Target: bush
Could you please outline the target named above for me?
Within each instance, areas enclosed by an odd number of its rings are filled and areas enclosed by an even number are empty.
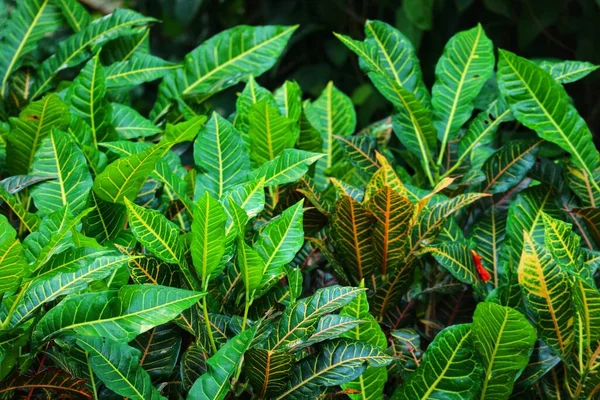
[[[157,20],[123,8],[103,18],[94,18],[75,0],[21,0],[5,22],[0,53],[2,200],[0,247],[0,396],[17,397],[223,399],[227,397],[299,399],[346,395],[353,399],[490,399],[562,397],[592,400],[600,390],[600,294],[596,288],[600,240],[600,158],[588,127],[563,87],[592,73],[598,66],[580,61],[528,60],[494,46],[480,24],[450,38],[436,65],[434,86],[427,88],[412,44],[399,30],[381,21],[366,21],[364,41],[336,33],[337,39],[358,56],[360,68],[394,109],[393,115],[358,130],[354,102],[331,81],[316,100],[306,99],[299,84],[288,80],[272,92],[255,80],[276,64],[298,26],[236,26],[203,42],[177,64],[150,54],[147,37]],[[233,114],[226,115],[211,101],[217,93],[240,86]],[[151,92],[148,82],[159,82],[153,109],[146,112],[137,100]]]

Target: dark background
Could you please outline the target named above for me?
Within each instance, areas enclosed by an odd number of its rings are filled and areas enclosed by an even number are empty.
[[[318,0],[128,0],[119,4],[162,19],[163,23],[152,28],[151,43],[153,53],[169,60],[180,61],[186,53],[216,33],[240,24],[254,25],[277,24],[286,25],[301,24],[279,64],[257,80],[269,89],[274,89],[286,79],[295,79],[300,83],[307,97],[316,97],[329,79],[354,100],[359,118],[359,127],[386,116],[390,110],[389,104],[378,94],[358,67],[357,58],[332,35],[332,31],[363,39],[363,25],[366,19],[380,19],[396,27],[412,40],[418,52],[426,83],[430,88],[434,80],[435,65],[447,40],[456,32],[470,28],[480,22],[496,47],[504,48],[529,58],[550,58],[583,60],[600,64],[600,0]],[[596,139],[600,139],[600,70],[582,81],[571,84],[567,88],[580,112],[594,132]],[[239,87],[225,94],[221,99],[222,104],[230,104]],[[89,5],[95,3],[105,8],[111,0],[80,0]]]

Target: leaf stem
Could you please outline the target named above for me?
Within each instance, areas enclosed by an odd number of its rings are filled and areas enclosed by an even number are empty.
[[[213,351],[213,355],[217,353],[217,348],[214,339],[208,313],[208,309],[206,300],[206,296],[205,295],[202,299],[202,306],[205,323],[211,345]]]
[[[247,292],[246,295],[244,312],[241,331],[244,331],[247,323],[247,320],[249,309],[253,301],[253,297]]]

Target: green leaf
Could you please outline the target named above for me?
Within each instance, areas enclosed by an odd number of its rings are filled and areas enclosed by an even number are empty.
[[[344,340],[337,340],[326,343],[319,353],[308,356],[294,367],[291,378],[286,391],[276,399],[299,399],[316,398],[324,388],[344,384],[353,380],[363,373],[367,365],[374,367],[384,367],[391,362],[391,358],[374,346],[361,342],[356,342]]]
[[[36,327],[32,337],[39,343],[74,333],[80,336],[101,336],[112,340],[131,341],[138,335],[151,329],[156,326],[164,324],[173,319],[186,309],[198,302],[205,294],[186,290],[156,285],[127,285],[122,287],[117,291],[93,292],[68,296],[45,314]]]
[[[161,145],[154,145],[139,153],[118,159],[106,167],[102,173],[98,175],[94,181],[93,189],[97,196],[106,201],[116,203],[122,203],[128,200],[134,200],[147,178],[153,171],[157,162],[161,156],[164,149]]]
[[[198,175],[198,180],[204,190],[216,199],[221,199],[226,191],[242,181],[250,168],[250,160],[239,132],[235,129],[231,123],[214,112],[210,120],[197,137],[194,144],[194,158],[196,166],[200,168],[202,173]]]
[[[537,65],[550,74],[555,81],[564,84],[574,82],[582,79],[599,68],[600,66],[587,62],[577,61],[559,61],[543,60]]]
[[[334,166],[335,162],[340,159],[340,149],[339,145],[335,139],[334,135],[343,136],[348,136],[352,134],[356,127],[356,114],[351,99],[335,87],[330,81],[317,100],[306,105],[305,110],[306,116],[311,125],[320,133],[323,141],[323,151],[327,156],[318,163],[324,168],[328,169]]]
[[[12,379],[4,381],[0,390],[0,394],[4,395],[11,393],[15,396],[19,396],[19,394],[25,395],[25,393],[34,393],[34,389],[43,390],[44,394],[52,397],[59,398],[64,396],[68,397],[83,398],[92,398],[92,394],[89,389],[85,384],[85,380],[74,377],[66,371],[53,367],[51,367],[30,375],[17,376]]]
[[[461,242],[444,242],[438,246],[432,247],[426,247],[424,251],[431,253],[436,260],[457,279],[460,281],[474,286],[479,284],[481,281],[478,277],[473,258],[467,243]]]
[[[545,245],[550,252],[554,260],[559,263],[562,267],[575,273],[583,278],[590,273],[585,270],[584,261],[584,255],[580,245],[581,237],[576,234],[572,231],[572,225],[565,223],[546,214],[542,214],[545,234],[544,235],[544,241]]]
[[[362,70],[372,78],[371,71],[387,79],[379,81],[385,86],[397,86],[402,87],[415,95],[424,106],[429,107],[430,97],[423,81],[418,59],[413,46],[409,39],[398,30],[385,22],[367,20],[365,24],[365,40],[361,42],[353,40],[343,35],[335,34],[338,39],[359,56],[359,64]],[[386,97],[390,90],[379,88]],[[392,101],[392,97],[387,99]]]
[[[57,179],[41,183],[31,190],[31,195],[37,208],[44,214],[49,214],[67,205],[70,212],[76,215],[80,212],[87,202],[87,198],[92,186],[92,178],[89,172],[84,155],[78,147],[74,144],[66,133],[54,129],[42,142],[35,156],[31,168],[31,174],[42,177]]]
[[[261,349],[249,349],[244,358],[245,366],[250,382],[256,393],[262,398],[268,397],[271,398],[281,393],[285,390],[294,362],[294,356],[286,352],[280,352]]]
[[[246,288],[246,293],[251,294],[260,288],[265,270],[265,263],[258,252],[244,242],[242,237],[238,238],[237,251],[237,259],[238,267],[241,272],[242,279]]]
[[[387,185],[377,191],[369,200],[366,205],[376,219],[372,237],[377,265],[381,266],[381,274],[386,274],[393,271],[402,263],[407,250],[406,245],[409,238],[409,234],[414,211],[412,203],[406,198],[401,196]]]
[[[164,137],[163,138],[164,143],[171,145],[187,141],[193,141],[206,121],[206,116],[196,116],[187,121],[178,123],[177,125],[167,124]]]
[[[377,143],[376,138],[364,135],[350,137],[348,138],[337,136],[335,137],[341,145],[345,154],[353,166],[357,168],[357,170],[368,178],[380,168],[376,158]]]
[[[28,268],[21,243],[16,237],[16,232],[4,216],[0,216],[0,231],[2,231],[2,235],[0,238],[0,295],[14,290],[19,286],[21,278],[28,274]]]
[[[531,168],[534,166],[541,141],[533,142],[511,141],[498,150],[484,162],[482,169],[485,175],[482,192],[493,194],[506,192],[523,180]]]
[[[303,218],[303,200],[285,210],[279,217],[269,222],[260,233],[259,237],[254,246],[255,249],[264,261],[264,272],[259,295],[264,294],[280,277],[286,264],[291,262],[304,243]]]
[[[140,115],[136,110],[130,107],[115,103],[111,103],[112,109],[111,122],[119,137],[125,139],[134,139],[136,138],[152,136],[162,132],[162,129],[158,128],[148,120]]]
[[[106,155],[93,145],[93,133],[88,123],[75,115],[71,115],[71,122],[68,129],[69,136],[78,146],[82,150],[90,168],[91,168],[95,175],[99,175],[104,169],[107,163],[107,159]]]
[[[295,182],[305,175],[311,165],[325,155],[318,153],[313,153],[295,149],[284,149],[281,154],[274,159],[266,162],[259,168],[251,172],[247,179],[253,179],[255,180],[264,179],[264,186],[275,186]]]
[[[127,213],[132,232],[138,241],[157,257],[167,262],[176,264],[184,261],[183,255],[184,251],[182,244],[179,238],[179,230],[175,224],[170,221],[157,210],[146,209],[133,203],[126,199],[125,204],[127,208]]]
[[[225,247],[225,224],[227,217],[224,209],[220,203],[206,192],[200,199],[197,204],[194,213],[194,219],[192,223],[192,233],[191,252],[194,266],[204,285],[206,287],[211,276],[220,273],[218,268],[221,264],[221,259],[224,253]]]
[[[233,374],[254,337],[256,330],[254,328],[245,331],[228,340],[226,344],[219,349],[216,354],[211,357],[206,361],[207,371],[198,378],[190,390],[187,399],[192,400],[223,400],[229,391],[230,379]]]
[[[180,370],[183,381],[184,388],[189,389],[198,378],[201,375],[206,372],[206,361],[208,356],[201,345],[195,342],[190,345],[182,356],[180,364]]]
[[[173,324],[164,324],[156,327],[136,337],[134,341],[129,343],[131,346],[141,351],[142,355],[140,361],[140,366],[147,371],[152,379],[167,378],[175,369],[181,348],[182,340],[181,331]]]
[[[35,279],[25,288],[24,293],[18,303],[14,304],[14,311],[9,323],[9,327],[15,327],[31,317],[43,304],[53,300],[59,296],[66,295],[84,289],[92,282],[106,277],[130,260],[130,257],[122,256],[102,256],[89,263],[85,264],[74,271],[68,269],[64,271],[58,270],[54,273],[50,275],[43,275]]]
[[[418,368],[391,397],[392,400],[408,399],[423,400],[430,398],[460,399],[476,397],[480,390],[482,369],[473,348],[471,326],[467,324],[449,326],[438,334],[428,348]]]
[[[385,352],[387,346],[387,341],[386,337],[375,318],[369,312],[369,306],[366,293],[362,291],[353,301],[342,308],[340,312],[340,316],[350,316],[365,322],[358,325],[344,334],[343,337],[370,344]],[[360,394],[352,394],[348,396],[354,400],[365,399],[381,399],[388,374],[385,367],[375,367],[367,366],[366,371],[356,379],[348,383],[342,385],[342,388],[357,390]]]
[[[344,334],[358,326],[358,325],[367,322],[350,316],[335,314],[329,314],[320,318],[316,328],[308,340],[303,343],[302,346],[307,346],[324,341],[340,337]]]
[[[321,317],[334,311],[344,306],[353,300],[364,289],[351,287],[343,287],[336,285],[318,289],[312,296],[298,300],[297,302],[289,306],[284,312],[275,329],[275,334],[268,337],[268,349],[273,350],[283,350],[295,347],[303,344],[303,341],[307,341],[315,329]]]
[[[252,105],[247,116],[249,121],[248,134],[249,146],[252,150],[250,154],[252,160],[255,165],[259,166],[278,157],[285,149],[293,147],[298,138],[299,132],[297,124],[292,120],[280,115],[278,109],[266,102],[262,101]]]
[[[498,207],[491,207],[487,214],[476,222],[471,232],[469,239],[474,245],[474,249],[482,259],[482,267],[489,272],[495,286],[498,286],[498,279],[500,264],[499,253],[506,234],[506,214],[498,210]]]
[[[600,165],[600,156],[594,146],[591,133],[585,122],[569,102],[569,98],[563,87],[558,83],[546,72],[532,62],[524,59],[504,50],[499,50],[499,57],[497,78],[500,91],[508,103],[512,112],[516,119],[527,127],[536,131],[541,138],[556,144],[571,155],[571,159],[574,164],[584,169],[589,176],[594,176],[592,172]],[[592,181],[594,188],[600,191],[598,184]]]
[[[524,231],[524,244],[523,251],[518,269],[518,280],[526,300],[528,308],[534,315],[540,337],[551,348],[564,359],[568,357],[574,344],[575,335],[574,324],[574,312],[569,287],[570,285],[566,274],[552,258],[549,251],[534,241],[533,237]]]
[[[471,116],[474,106],[474,101],[485,83],[492,75],[494,67],[494,61],[493,44],[487,37],[481,25],[479,24],[474,28],[461,32],[452,37],[446,45],[443,53],[436,66],[436,80],[432,89],[432,99],[434,123],[438,133],[438,137],[442,143],[442,150],[438,159],[438,166],[442,162],[448,141],[455,139],[460,128]]]
[[[250,75],[245,86],[243,91],[240,93],[236,103],[236,114],[233,123],[236,128],[242,132],[247,133],[249,125],[249,117],[250,111],[254,105],[260,102],[263,103],[275,106],[276,105],[275,100],[270,91],[264,88],[257,83],[252,75]]]
[[[517,376],[527,365],[536,340],[536,334],[534,329],[523,315],[511,308],[488,302],[479,303],[474,313],[472,330],[473,334],[473,344],[485,370],[480,399],[508,399],[512,391],[513,385]]]
[[[126,210],[124,205],[115,203],[107,202],[98,197],[93,191],[88,198],[88,207],[93,208],[83,220],[84,231],[87,236],[95,238],[100,243],[110,240],[115,239],[124,228],[126,220]]]
[[[87,26],[89,25],[92,20],[91,16],[88,12],[83,5],[82,5],[76,0],[57,0],[57,5],[61,11],[65,20],[74,32],[79,32]]]
[[[152,385],[150,377],[140,366],[140,351],[131,347],[125,343],[99,337],[77,337],[77,344],[87,353],[89,365],[93,371],[109,389],[127,398],[139,400],[155,400],[164,399]]]
[[[272,67],[284,49],[289,39],[298,26],[265,26],[259,27],[239,26],[219,33],[203,43],[186,56],[184,66],[184,83],[181,94],[186,95],[213,93],[224,89],[237,83],[249,75],[258,76]]]
[[[274,92],[274,98],[277,105],[278,105],[280,114],[296,123],[299,122],[302,111],[302,91],[299,84],[294,81],[285,81],[283,85]]]
[[[153,56],[149,54],[134,53],[129,60],[117,62],[105,68],[106,85],[108,89],[133,87],[141,84],[159,79],[163,77],[172,70],[181,67],[180,65],[168,62],[158,57]]]
[[[84,67],[75,79],[69,89],[66,96],[66,102],[70,104],[73,114],[81,118],[89,124],[92,131],[93,145],[97,148],[99,143],[104,141],[108,138],[110,133],[108,129],[110,124],[110,105],[104,98],[106,91],[106,85],[104,69],[100,62],[99,53],[97,53]]]
[[[50,0],[25,0],[18,3],[16,9],[11,13],[10,17],[3,30],[0,58],[0,74],[1,80],[0,93],[3,98],[6,98],[10,75],[20,67],[25,59],[24,55],[31,52],[36,49],[37,42],[46,35],[52,32],[60,26],[60,14]]]
[[[53,128],[61,130],[65,130],[69,123],[69,108],[55,93],[47,96],[42,100],[30,103],[19,115],[19,118],[10,118],[11,128],[10,133],[6,135],[7,145],[7,156],[9,163],[8,167],[12,174],[28,174],[36,152],[42,141],[42,139],[49,135]]]
[[[143,26],[155,21],[156,19],[143,16],[131,10],[116,9],[114,13],[107,17],[95,20],[79,32],[58,43],[56,51],[40,65],[35,81],[31,89],[31,99],[36,99],[49,89],[54,79],[59,72],[66,68],[77,66],[92,56],[92,48],[96,48],[116,38],[134,33],[133,28],[139,26]]]
[[[331,219],[331,236],[337,253],[339,253],[348,273],[353,277],[355,281],[359,282],[363,279],[370,279],[378,264],[372,237],[376,219],[374,215],[358,202],[348,196],[343,196],[336,204]]]

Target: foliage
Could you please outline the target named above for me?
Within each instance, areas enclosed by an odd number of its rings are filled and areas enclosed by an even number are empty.
[[[454,35],[439,54],[433,86],[426,85],[414,45],[402,32],[381,20],[366,21],[364,40],[337,33],[331,37],[357,55],[360,68],[394,111],[384,120],[362,126],[352,99],[331,80],[317,96],[307,96],[296,81],[285,81],[272,90],[260,85],[260,76],[280,61],[298,26],[238,26],[221,32],[192,49],[179,64],[149,53],[148,31],[160,21],[125,8],[99,19],[74,0],[20,0],[7,16],[2,33],[0,132],[1,185],[0,248],[0,397],[225,399],[234,397],[264,399],[307,399],[346,396],[352,399],[463,399],[596,398],[600,392],[600,293],[597,288],[600,241],[600,157],[590,130],[564,87],[593,73],[595,65],[580,61],[529,60],[494,46],[482,23]],[[403,11],[421,29],[431,29],[431,16],[415,2],[405,1]],[[141,107],[136,96],[153,86],[157,89],[153,107]],[[227,114],[215,98],[237,92]],[[55,52],[45,55],[46,42],[54,43]]]

